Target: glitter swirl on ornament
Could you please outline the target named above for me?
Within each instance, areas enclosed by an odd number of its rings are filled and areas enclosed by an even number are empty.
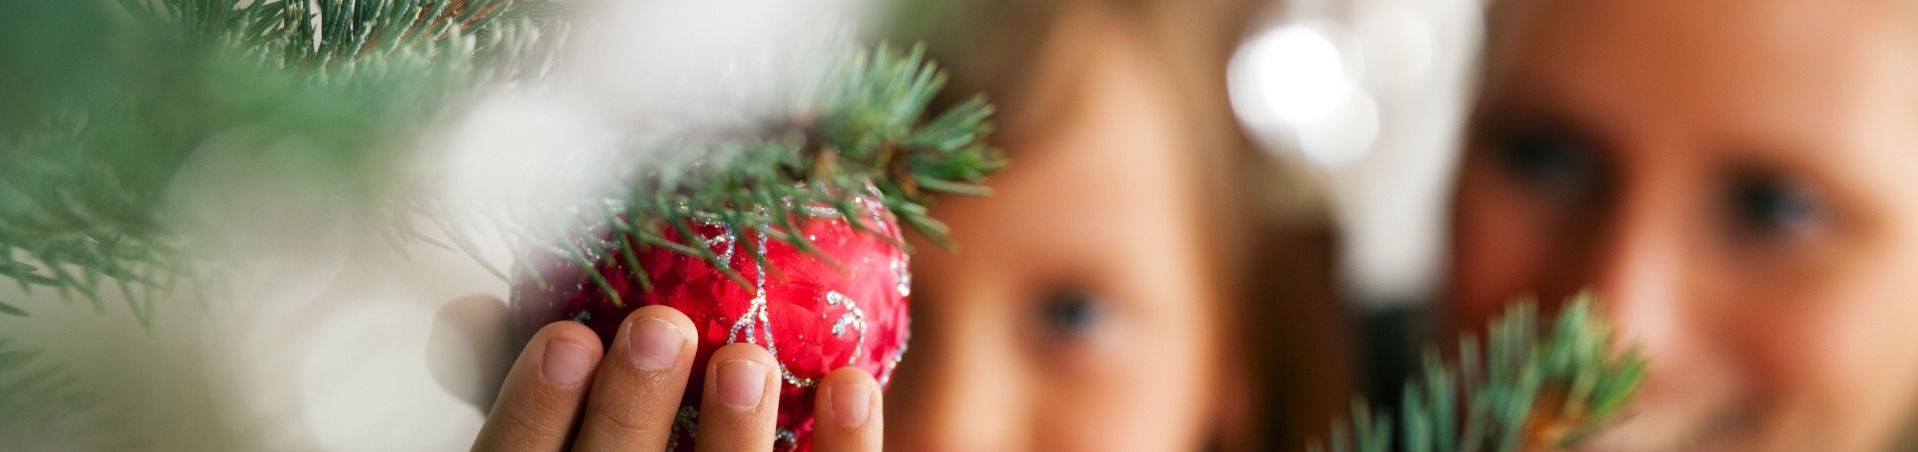
[[[755,295],[751,300],[748,308],[732,325],[727,340],[728,344],[736,343],[743,339],[749,343],[763,346],[774,359],[779,368],[782,378],[789,384],[803,388],[809,388],[817,384],[817,379],[800,377],[791,372],[784,360],[780,358],[768,313],[769,309],[765,285],[766,281],[765,268],[755,259]],[[762,231],[756,235],[758,249],[764,249],[767,245],[767,234]],[[728,239],[726,255],[732,256],[734,249],[733,241]],[[764,343],[760,345],[756,331],[764,336]],[[731,229],[727,229],[726,236],[733,236]]]
[[[849,324],[857,330],[857,337],[853,352],[847,360],[845,365],[854,365],[862,354],[866,339],[866,325],[864,313],[855,301],[836,291],[829,291],[826,296],[827,305],[845,305],[847,310],[832,326],[832,334],[836,336],[843,336]]]
[[[642,306],[665,305],[680,310],[693,320],[701,339],[694,366],[707,366],[712,352],[725,344],[750,343],[763,347],[775,361],[780,383],[776,428],[789,433],[797,444],[775,450],[808,450],[816,393],[822,378],[836,368],[851,366],[870,372],[885,387],[897,366],[910,333],[908,314],[909,270],[897,221],[874,196],[856,196],[835,205],[820,204],[814,209],[780,205],[776,198],[763,205],[742,205],[744,215],[790,215],[790,223],[740,228],[710,212],[674,212],[684,225],[661,224],[662,236],[628,252],[621,248],[641,239],[618,233],[619,223],[580,227],[567,243],[529,247],[514,288],[515,320],[528,335],[551,321],[574,320],[587,325],[610,344],[625,316]],[[675,450],[691,451],[701,394],[698,382],[692,382],[673,425]],[[805,246],[784,241],[788,235],[809,238]]]

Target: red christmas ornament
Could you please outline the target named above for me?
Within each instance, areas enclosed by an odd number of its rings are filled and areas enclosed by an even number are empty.
[[[794,217],[799,231],[818,250],[816,255],[752,230],[733,230],[722,224],[693,223],[694,241],[668,234],[675,243],[709,248],[750,284],[741,285],[701,258],[654,246],[640,250],[634,255],[651,283],[651,291],[643,291],[611,234],[582,239],[592,268],[610,288],[610,293],[576,261],[547,252],[531,256],[545,284],[523,276],[516,279],[512,293],[513,317],[525,340],[540,327],[555,321],[576,320],[594,329],[608,345],[626,314],[642,306],[659,304],[674,307],[690,317],[700,332],[694,377],[690,380],[674,430],[675,450],[690,451],[702,392],[703,372],[713,351],[736,341],[759,344],[773,353],[779,362],[782,382],[777,420],[779,450],[809,451],[816,381],[839,367],[854,366],[872,373],[884,388],[907,346],[909,278],[906,253],[894,245],[902,236],[893,216],[874,198],[856,198],[865,230],[857,230],[834,209],[811,205]],[[763,268],[749,251],[762,248],[769,268]]]

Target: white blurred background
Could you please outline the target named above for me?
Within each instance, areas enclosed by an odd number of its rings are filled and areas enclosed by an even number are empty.
[[[1269,152],[1313,166],[1325,176],[1342,241],[1341,272],[1348,299],[1369,307],[1421,302],[1433,294],[1442,272],[1440,257],[1449,178],[1470,91],[1470,81],[1482,31],[1480,0],[1300,0],[1273,5],[1262,30],[1249,36],[1232,60],[1229,75],[1231,101],[1243,124]]]

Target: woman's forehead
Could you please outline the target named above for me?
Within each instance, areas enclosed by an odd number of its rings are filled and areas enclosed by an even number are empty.
[[[1758,1],[1706,0],[1609,0],[1605,1],[1517,0],[1496,17],[1499,30],[1488,54],[1483,109],[1545,109],[1547,113],[1574,117],[1603,133],[1668,133],[1688,140],[1764,141],[1769,143],[1715,143],[1711,145],[1804,148],[1864,147],[1847,141],[1859,139],[1863,128],[1892,128],[1918,119],[1918,43],[1913,22],[1870,12],[1863,1],[1764,0]]]

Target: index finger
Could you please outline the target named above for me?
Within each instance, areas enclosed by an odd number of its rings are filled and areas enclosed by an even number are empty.
[[[523,350],[513,367],[473,446],[473,451],[556,452],[564,449],[587,390],[587,384],[601,358],[602,350],[598,336],[584,325],[569,321],[554,323],[542,328]]]
[[[622,324],[607,357],[603,360],[592,388],[574,448],[574,452],[626,451],[667,451],[676,414],[681,404],[696,350],[694,324],[685,315],[667,306],[653,305],[634,311]]]
[[[775,420],[778,408],[780,384],[778,362],[767,350],[751,343],[736,343],[719,348],[712,356],[706,372],[704,390],[695,439],[695,450],[699,452],[760,452],[772,450],[775,439]]]
[[[875,379],[862,369],[847,367],[832,372],[822,379],[815,397],[816,419],[814,423],[813,444],[815,452],[879,452],[882,447],[882,409],[881,392]]]

